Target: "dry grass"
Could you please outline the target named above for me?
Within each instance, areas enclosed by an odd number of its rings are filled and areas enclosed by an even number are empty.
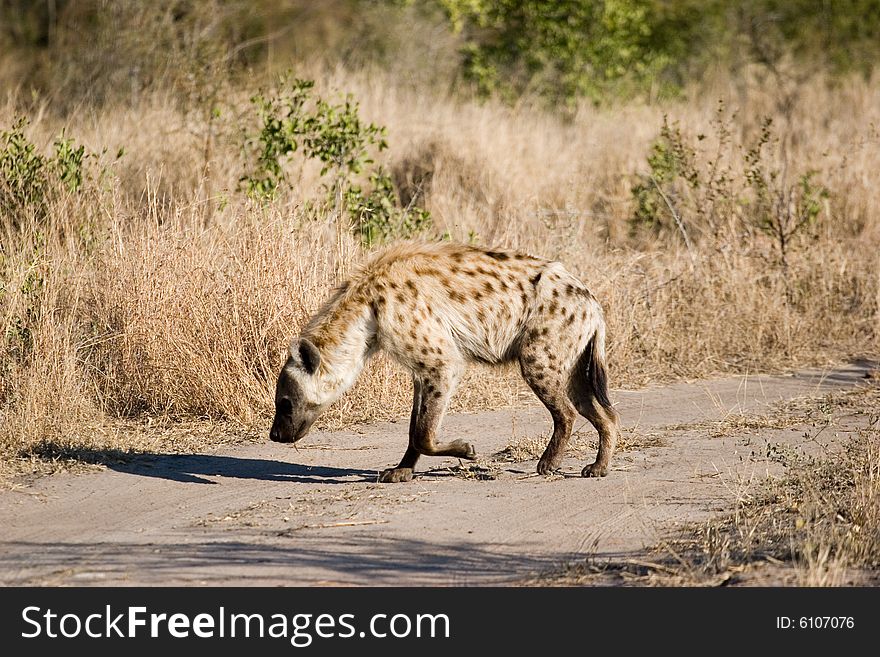
[[[22,111],[32,118],[28,134],[43,147],[62,129],[97,153],[93,169],[105,171],[80,194],[54,197],[45,216],[3,221],[0,311],[4,339],[0,391],[0,452],[7,464],[29,462],[34,455],[87,447],[98,434],[103,448],[127,449],[123,430],[100,431],[124,421],[219,421],[261,433],[269,418],[275,376],[288,341],[334,286],[368,254],[332,218],[307,212],[305,201],[319,195],[316,168],[292,163],[292,190],[269,208],[250,204],[235,188],[243,167],[238,134],[247,112],[246,89],[227,95],[222,116],[212,123],[159,92],[141,95],[138,106],[76,110],[61,120],[46,106],[11,95],[0,108],[0,126],[7,128]],[[586,281],[606,309],[613,385],[619,386],[724,372],[784,369],[877,352],[880,150],[875,126],[880,125],[880,88],[876,82],[852,81],[833,91],[817,81],[803,89],[793,112],[778,119],[788,132],[788,163],[795,171],[818,170],[831,193],[816,229],[795,246],[785,274],[768,258],[773,246],[754,234],[742,242],[704,240],[688,255],[676,238],[631,237],[627,221],[633,210],[630,189],[666,112],[695,134],[711,131],[715,99],[695,99],[665,107],[635,106],[601,111],[588,107],[566,121],[531,108],[474,103],[398,86],[382,76],[337,71],[319,77],[319,89],[354,93],[366,119],[388,126],[389,151],[383,154],[403,193],[416,194],[433,215],[436,234],[520,248],[564,261]],[[411,393],[406,375],[381,357],[323,420],[327,427],[406,415]],[[522,392],[515,373],[477,370],[464,381],[454,407],[468,409],[512,404]],[[773,113],[773,94],[757,89],[732,120],[737,141],[748,140],[764,110]],[[116,162],[111,156],[123,145],[128,153]]]
[[[774,409],[775,421],[759,417],[744,426],[746,430],[799,426],[804,430],[803,439],[793,445],[769,443],[768,458],[784,467],[781,475],[759,482],[742,482],[735,513],[712,518],[705,523],[681,529],[679,536],[655,546],[641,561],[575,564],[537,580],[533,584],[613,584],[673,586],[764,585],[835,586],[876,584],[880,555],[880,389],[876,385],[845,392],[831,393],[820,403],[787,402]]]
[[[789,447],[771,447],[770,456],[785,466],[785,474],[750,493],[732,517],[712,520],[700,529],[694,541],[678,544],[677,551],[684,557],[681,571],[698,581],[733,583],[784,583],[805,586],[835,586],[872,582],[880,565],[880,419],[877,413],[880,389],[874,388],[836,396],[831,400],[834,420],[820,419],[805,431],[807,448],[813,440],[812,453]],[[840,443],[824,441],[816,437],[832,424],[850,432]]]
[[[533,436],[512,437],[504,448],[491,457],[497,461],[518,463],[526,461],[539,459],[547,445],[551,436],[547,433]],[[616,452],[624,452],[638,449],[665,446],[664,437],[666,429],[661,430],[629,429],[624,428],[616,447]],[[584,424],[584,428],[573,432],[569,443],[566,449],[566,454],[583,458],[586,452],[595,451],[598,445],[592,426],[584,420],[580,419]]]

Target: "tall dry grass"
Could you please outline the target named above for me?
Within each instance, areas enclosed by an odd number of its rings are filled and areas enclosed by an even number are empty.
[[[363,117],[388,127],[389,150],[381,154],[401,193],[431,211],[436,235],[520,248],[563,261],[585,279],[607,310],[613,383],[618,386],[723,372],[788,368],[877,352],[880,140],[880,84],[855,80],[833,88],[819,81],[801,89],[793,109],[778,110],[771,90],[754,90],[740,107],[732,87],[665,107],[584,108],[566,120],[533,108],[480,103],[404,88],[379,75],[336,71],[318,76],[321,93],[350,92],[360,101]],[[272,389],[288,341],[344,275],[366,256],[353,234],[329,216],[316,216],[304,202],[320,195],[318,169],[306,163],[291,163],[291,189],[269,207],[251,203],[236,188],[245,166],[239,140],[248,116],[247,89],[226,96],[220,118],[188,111],[162,91],[139,99],[138,105],[76,111],[60,119],[47,107],[11,95],[0,109],[0,126],[8,127],[23,110],[31,119],[28,136],[43,148],[63,129],[97,154],[90,165],[102,174],[87,182],[84,191],[53,196],[45,216],[3,218],[0,312],[4,337],[0,452],[9,457],[27,455],[46,442],[77,444],[88,439],[89,426],[121,418],[218,419],[252,427],[264,425],[271,411]],[[734,154],[753,137],[764,115],[773,116],[786,141],[781,166],[796,172],[814,170],[831,193],[814,226],[798,238],[784,272],[773,262],[773,241],[755,230],[695,242],[689,252],[677,235],[631,235],[632,188],[666,113],[690,136],[712,135],[718,95],[727,95],[732,171],[739,176]],[[380,357],[325,419],[333,425],[406,415],[410,393],[405,374]],[[511,403],[520,392],[509,372],[473,374],[481,385],[463,384],[456,409]],[[734,211],[744,213],[741,198],[730,198]]]

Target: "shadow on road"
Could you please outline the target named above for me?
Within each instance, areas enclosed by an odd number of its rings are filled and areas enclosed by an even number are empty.
[[[534,554],[500,543],[452,542],[384,537],[350,528],[335,536],[322,532],[301,532],[295,539],[266,543],[242,541],[198,541],[166,544],[121,542],[105,543],[58,543],[4,542],[0,551],[0,573],[17,575],[0,583],[6,585],[22,585],[52,582],[53,573],[63,573],[62,581],[96,584],[122,582],[151,585],[191,583],[214,585],[264,585],[268,582],[278,585],[431,585],[509,584],[557,570],[562,563],[583,562],[584,556],[548,549]],[[594,556],[607,559],[626,555],[608,553]]]
[[[369,470],[304,465],[267,459],[195,454],[187,455],[171,455],[149,454],[135,457],[122,462],[106,464],[109,469],[128,474],[166,479],[186,483],[212,484],[218,483],[204,477],[211,476],[268,481],[331,484],[355,483],[361,481],[376,482],[378,472]]]
[[[102,465],[114,471],[187,483],[211,484],[217,483],[203,477],[213,476],[270,481],[334,484],[377,481],[378,471],[370,470],[303,465],[274,460],[203,454],[166,454],[146,452],[132,452],[116,449],[98,449],[86,447],[73,447],[51,441],[44,441],[32,447],[25,455],[45,460],[63,460],[72,459],[81,463]]]

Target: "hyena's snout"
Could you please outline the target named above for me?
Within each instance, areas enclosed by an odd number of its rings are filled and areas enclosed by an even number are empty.
[[[279,443],[291,442],[291,438],[289,436],[289,432],[282,427],[277,417],[273,421],[269,434],[270,440],[274,442],[281,442]]]
[[[286,418],[276,416],[271,427],[269,435],[271,441],[282,443],[292,443],[298,441],[304,436],[308,429],[304,422],[296,425]]]
[[[274,442],[285,443],[295,443],[304,437],[309,431],[314,422],[317,418],[318,412],[303,412],[297,413],[283,412],[283,409],[276,412],[269,434],[270,440]]]
[[[303,387],[303,381],[314,374],[315,363],[319,362],[320,356],[316,352],[309,355],[311,366],[307,372],[304,368],[302,355],[296,361],[292,355],[278,377],[275,396],[275,413],[269,436],[271,441],[282,443],[293,443],[304,437],[322,411],[325,405],[318,403],[312,403]],[[309,343],[309,350],[316,350],[315,346],[303,339],[302,344]]]

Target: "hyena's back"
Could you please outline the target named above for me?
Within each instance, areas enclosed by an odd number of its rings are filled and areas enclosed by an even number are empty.
[[[601,321],[601,309],[586,287],[558,263],[520,253],[485,250],[461,245],[403,244],[384,254],[366,268],[358,278],[357,284],[364,286],[373,309],[379,345],[413,370],[432,368],[460,361],[499,363],[522,358],[553,369],[569,370],[596,331],[596,324]]]

